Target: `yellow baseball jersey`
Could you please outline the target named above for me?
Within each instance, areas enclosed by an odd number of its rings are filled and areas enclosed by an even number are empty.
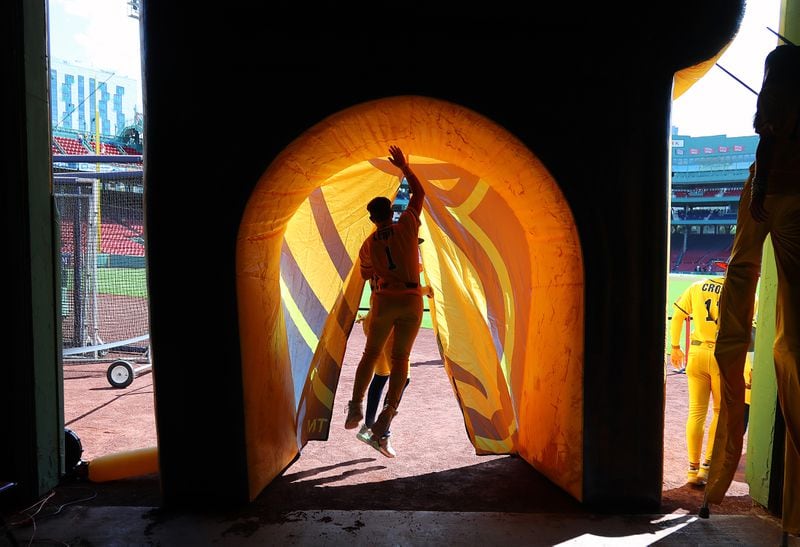
[[[359,254],[362,279],[370,279],[373,292],[377,294],[421,294],[418,240],[420,221],[417,214],[408,207],[400,216],[397,222],[377,229],[365,240],[360,249]]]
[[[745,388],[745,404],[751,404],[752,373],[752,355],[750,351],[746,355],[744,370]]]
[[[723,285],[723,279],[711,278],[706,278],[698,281],[689,286],[674,304],[676,316],[682,314],[692,317],[692,326],[691,339],[702,342],[715,342],[717,338],[719,310],[719,300]],[[680,328],[676,329],[673,328],[671,334],[672,345],[678,345],[680,337]]]

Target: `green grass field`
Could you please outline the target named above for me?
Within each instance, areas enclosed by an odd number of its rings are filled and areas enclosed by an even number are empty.
[[[101,293],[135,297],[147,297],[146,272],[145,268],[99,268],[98,275],[99,288]]]
[[[97,293],[102,294],[143,298],[147,298],[148,294],[146,280],[146,270],[143,268],[97,268]],[[61,272],[65,279],[62,279],[62,290],[72,291],[73,287],[72,278],[72,270],[68,270]]]

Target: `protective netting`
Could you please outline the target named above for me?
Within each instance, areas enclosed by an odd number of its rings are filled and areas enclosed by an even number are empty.
[[[149,345],[149,322],[144,239],[143,234],[143,180],[141,171],[118,172],[81,172],[57,173],[54,177],[54,195],[61,262],[61,328],[65,358],[96,358],[117,353],[145,353]]]

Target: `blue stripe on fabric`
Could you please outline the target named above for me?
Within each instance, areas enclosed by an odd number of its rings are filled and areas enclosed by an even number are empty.
[[[292,372],[292,379],[295,399],[294,404],[296,406],[300,400],[308,374],[315,349],[309,348],[294,322],[289,315],[288,310],[283,306],[290,363]]]
[[[284,240],[281,253],[281,273],[284,281],[298,307],[302,312],[306,321],[318,338],[322,335],[323,328],[329,312],[325,308],[316,295],[294,258]]]
[[[349,255],[333,220],[321,189],[322,188],[318,188],[308,197],[314,219],[328,254],[329,258],[338,272],[343,283],[353,267],[353,260]]]

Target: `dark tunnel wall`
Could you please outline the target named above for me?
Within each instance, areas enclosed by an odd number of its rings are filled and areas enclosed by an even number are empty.
[[[669,113],[673,72],[715,53],[733,36],[742,2],[659,2],[648,7],[657,13],[644,27],[637,14],[582,11],[571,5],[527,15],[495,7],[492,13],[464,11],[464,4],[441,6],[442,15],[402,5],[397,11],[329,12],[315,8],[302,13],[239,2],[215,10],[190,12],[169,3],[144,1],[142,12],[146,125],[145,132],[146,229],[151,307],[151,326],[161,478],[165,504],[174,506],[242,503],[247,499],[241,372],[236,302],[235,255],[238,225],[256,180],[287,144],[328,115],[364,101],[407,93],[452,101],[496,121],[528,146],[554,175],[573,210],[581,240],[585,267],[585,448],[584,499],[589,505],[647,511],[659,506],[662,485],[664,310],[666,288]],[[692,13],[692,21],[679,20],[678,13]]]

